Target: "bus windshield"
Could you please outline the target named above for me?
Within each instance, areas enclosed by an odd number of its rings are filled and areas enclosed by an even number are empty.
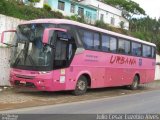
[[[54,25],[44,24],[28,24],[26,25],[19,25],[17,29],[17,36],[15,36],[15,40],[13,41],[16,41],[16,47],[13,48],[13,50],[11,58],[11,67],[12,65],[15,69],[17,66],[17,68],[21,67],[23,68],[27,67],[33,69],[35,68],[38,69],[38,67],[43,67],[43,68],[47,67],[51,67],[52,64],[51,64],[52,50],[50,46],[48,45],[43,45],[42,41],[44,29],[51,26],[52,28],[53,26]]]

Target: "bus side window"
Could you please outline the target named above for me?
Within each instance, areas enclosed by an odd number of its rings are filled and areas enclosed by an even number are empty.
[[[110,51],[114,53],[117,51],[117,39],[113,37],[110,37]]]
[[[100,48],[100,37],[98,33],[94,33],[94,50],[99,50]]]
[[[85,48],[89,49],[93,49],[93,33],[89,31],[83,31],[82,38],[82,40],[84,44]]]
[[[142,54],[142,45],[140,43],[132,42],[132,55],[140,57]]]
[[[119,43],[118,46],[118,53],[126,54],[130,54],[130,50],[131,46],[130,45],[130,41],[125,40],[123,39],[119,39],[118,42]]]
[[[107,35],[102,35],[102,51],[110,51],[110,37]]]
[[[80,29],[79,31],[81,39],[82,39],[83,44],[86,49],[95,50],[100,50],[100,37],[99,33],[94,32],[90,30],[86,30]]]
[[[156,50],[153,46],[152,49],[152,58],[156,58]]]
[[[143,57],[146,57],[151,58],[152,56],[152,52],[151,54],[152,50],[151,52],[151,47],[147,45],[143,45]]]

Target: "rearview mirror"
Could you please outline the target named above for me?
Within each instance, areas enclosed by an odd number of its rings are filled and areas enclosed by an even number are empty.
[[[9,46],[13,46],[12,42],[13,44],[13,39],[16,33],[16,30],[9,30],[7,31],[3,31],[1,35],[1,43],[6,45]]]
[[[43,37],[43,44],[49,44],[49,39],[52,34],[49,33],[56,31],[67,32],[67,30],[66,29],[56,28],[47,28],[44,30]]]

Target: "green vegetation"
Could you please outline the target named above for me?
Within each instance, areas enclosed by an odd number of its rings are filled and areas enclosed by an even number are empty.
[[[34,19],[45,18],[64,18],[62,14],[62,13],[54,11],[49,11],[45,9],[34,8],[34,7],[21,4],[15,0],[0,0],[0,14],[2,14],[14,17],[21,19],[28,20]]]
[[[96,21],[95,26],[105,29],[109,30],[123,34],[128,35],[154,43],[157,45],[157,50],[160,55],[160,19],[158,20],[147,17],[146,17],[139,19],[132,18],[131,16],[136,14],[137,15],[139,14],[144,15],[145,13],[143,9],[139,7],[139,5],[129,0],[104,0],[104,2],[115,6],[120,8],[124,11],[127,11],[125,15],[128,19],[130,23],[130,29],[129,31],[122,29],[124,28],[124,24],[122,21],[120,24],[121,28],[115,28],[110,26],[102,21]],[[55,11],[51,11],[51,7],[49,5],[45,4],[43,9],[37,8],[35,8],[31,6],[23,5],[20,1],[22,0],[0,0],[0,14],[4,14],[5,15],[14,17],[26,20],[36,19],[43,18],[63,18],[72,20],[84,23],[86,23],[83,17],[78,17],[80,16],[76,15],[69,17],[63,16],[62,13]],[[32,0],[32,2],[38,1],[36,0]]]
[[[145,11],[139,6],[140,5],[135,2],[130,0],[103,0],[104,3],[111,5],[117,8],[122,10],[123,12],[124,17],[128,19],[129,19],[134,15],[145,15]]]
[[[43,7],[45,10],[50,11],[53,9],[47,4],[44,4]]]
[[[130,20],[130,30],[132,34],[132,36],[142,39],[146,41],[148,41],[156,44],[157,46],[157,50],[160,55],[160,18],[159,20],[153,19],[149,17],[144,17],[146,18],[136,19],[134,18]]]
[[[105,23],[102,21],[96,21],[95,26],[101,28],[105,29],[116,32],[122,34],[128,35],[131,36],[131,35],[130,31],[120,28],[116,28],[111,26],[110,25]]]
[[[77,15],[73,15],[69,17],[70,16],[68,16],[65,18],[71,20],[76,21],[87,24],[84,19],[84,17],[81,17]]]

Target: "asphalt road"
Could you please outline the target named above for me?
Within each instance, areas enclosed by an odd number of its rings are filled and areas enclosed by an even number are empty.
[[[117,114],[122,113],[133,114],[149,114],[160,113],[160,90],[155,90],[153,91],[146,92],[135,94],[127,95],[109,98],[100,99],[94,100],[86,101],[71,103],[56,105],[45,106],[39,107],[29,108],[13,110],[4,111],[0,111],[0,113],[7,113],[24,114],[101,114],[112,113]],[[40,120],[45,117],[39,116],[38,120],[39,119]],[[49,120],[49,116],[48,116],[46,116],[45,120]],[[64,119],[65,118],[67,118],[65,115],[65,117],[62,115]],[[61,117],[59,116],[55,117],[57,118]],[[78,117],[79,119],[82,117]],[[51,117],[53,118],[53,116],[50,116]],[[61,120],[63,120],[62,117]]]

